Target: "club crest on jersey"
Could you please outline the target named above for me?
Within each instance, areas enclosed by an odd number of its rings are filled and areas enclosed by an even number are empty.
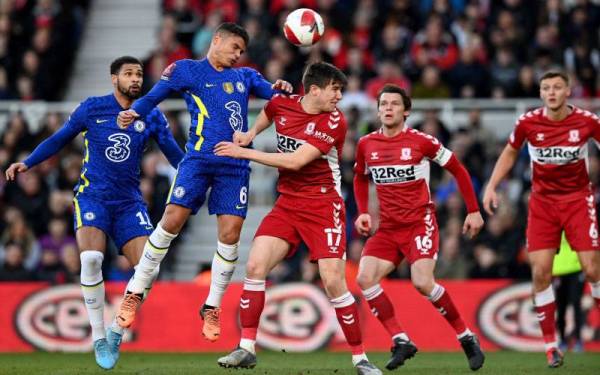
[[[93,221],[95,218],[95,214],[92,212],[86,212],[84,215],[85,220],[89,221]]]
[[[176,66],[176,63],[172,63],[167,68],[166,67],[162,73],[161,78],[162,80],[166,80],[168,81],[172,74],[172,73]]]
[[[378,152],[372,152],[371,155],[371,160],[377,160],[379,159]]]
[[[144,122],[140,120],[138,120],[134,122],[134,128],[137,132],[141,133],[145,130],[146,126]]]
[[[316,124],[313,122],[309,122],[306,127],[305,132],[305,134],[309,135],[313,135],[315,130]]]
[[[569,131],[569,136],[568,141],[574,143],[576,143],[580,141],[580,136],[579,131],[578,129],[574,129]]]
[[[536,136],[536,141],[544,141],[545,137],[544,133],[537,133]]]
[[[406,161],[406,160],[410,160],[412,159],[411,150],[410,148],[402,148],[401,153],[401,158],[399,159]]]
[[[225,82],[224,84],[223,82],[223,90],[228,94],[232,94],[234,90],[234,88],[233,83],[229,82]]]
[[[285,126],[287,120],[288,119],[283,116],[281,116],[278,121],[279,125],[283,127],[284,126]]]
[[[236,88],[239,93],[244,93],[245,91],[245,87],[243,83],[239,81],[237,82],[236,83]]]
[[[186,191],[185,190],[182,186],[179,186],[174,189],[173,194],[176,198],[181,198],[185,195]]]

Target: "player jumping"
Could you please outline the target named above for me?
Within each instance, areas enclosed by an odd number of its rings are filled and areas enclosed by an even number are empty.
[[[288,82],[278,80],[274,85],[263,79],[259,73],[249,68],[233,68],[246,48],[249,37],[244,29],[234,23],[224,23],[219,26],[215,32],[206,58],[200,61],[180,60],[166,68],[160,80],[148,94],[134,103],[131,109],[120,113],[119,124],[128,127],[138,116],[143,116],[173,92],[180,92],[185,99],[192,121],[184,159],[180,164],[167,201],[167,207],[160,222],[146,243],[143,256],[118,313],[119,325],[129,327],[134,320],[136,311],[142,300],[142,293],[149,284],[153,274],[166,254],[172,241],[176,237],[191,214],[195,214],[205,201],[207,190],[211,188],[208,204],[209,214],[217,214],[218,230],[218,244],[212,263],[210,292],[200,312],[204,322],[202,333],[209,341],[216,341],[220,334],[220,304],[234,271],[237,259],[240,234],[243,222],[247,212],[250,168],[248,161],[214,156],[213,147],[219,142],[232,140],[234,131],[247,131],[247,119],[248,101],[251,94],[269,100],[277,89],[291,92],[292,88]]]
[[[548,367],[560,367],[563,362],[563,355],[558,348],[555,323],[556,306],[554,292],[551,284],[553,259],[560,243],[563,230],[569,243],[577,253],[597,307],[600,308],[600,259],[596,205],[587,168],[588,140],[600,141],[600,118],[592,113],[567,104],[567,99],[571,93],[567,76],[561,72],[547,72],[540,80],[540,96],[545,106],[523,114],[518,120],[506,146],[497,161],[485,191],[483,203],[486,211],[491,215],[498,206],[497,187],[513,166],[524,143],[528,141],[528,149],[531,160],[532,184],[529,206],[526,238],[533,283],[533,298],[545,345]]]
[[[315,63],[308,66],[302,80],[306,96],[275,96],[258,115],[255,125],[248,133],[239,135],[236,140],[239,145],[228,142],[219,143],[215,149],[217,155],[249,160],[279,168],[278,190],[280,194],[273,209],[262,221],[256,233],[246,267],[246,276],[241,300],[240,319],[242,327],[241,340],[238,348],[228,355],[219,359],[218,364],[224,367],[253,368],[256,364],[255,344],[258,326],[265,300],[265,281],[268,274],[277,264],[294,253],[301,242],[306,243],[310,253],[310,260],[317,263],[325,291],[335,309],[338,320],[352,351],[352,361],[359,374],[381,374],[380,370],[369,362],[363,349],[357,304],[347,288],[344,272],[346,243],[345,210],[340,188],[341,179],[339,161],[347,129],[344,117],[335,106],[342,97],[341,90],[346,81],[345,75],[334,66],[326,63]],[[276,125],[278,153],[268,153],[241,147],[249,144],[255,135],[267,128],[273,121]]]
[[[74,210],[74,221],[77,243],[80,250],[81,268],[80,278],[82,291],[91,327],[94,351],[97,364],[104,369],[112,369],[118,359],[123,330],[116,322],[106,332],[104,328],[104,312],[105,290],[101,268],[106,247],[106,237],[109,236],[132,265],[138,264],[145,242],[153,227],[140,191],[140,164],[148,138],[154,138],[171,164],[176,167],[183,157],[183,153],[174,140],[165,117],[157,108],[151,108],[146,116],[141,117],[128,129],[119,128],[116,121],[119,112],[130,107],[133,101],[140,96],[143,76],[142,63],[134,57],[124,56],[111,63],[110,70],[114,92],[110,95],[88,98],[75,109],[61,129],[44,141],[22,162],[12,164],[6,171],[6,180],[14,180],[17,174],[24,172],[54,155],[81,132],[84,139],[85,151],[79,184],[75,187]],[[158,267],[150,276],[150,282],[144,287],[147,292],[158,273]]]
[[[416,289],[434,305],[453,328],[466,355],[471,369],[476,371],[483,366],[484,358],[477,337],[468,329],[447,291],[434,280],[434,271],[439,245],[438,229],[435,212],[428,185],[429,175],[429,160],[434,161],[454,175],[466,203],[468,213],[464,222],[463,233],[467,233],[471,238],[479,232],[484,224],[468,172],[450,150],[444,147],[436,138],[405,126],[411,107],[410,97],[399,86],[388,84],[378,94],[378,117],[382,124],[380,129],[361,138],[357,144],[354,184],[355,194],[359,215],[355,223],[358,233],[368,236],[372,228],[372,220],[368,210],[369,173],[375,185],[380,206],[380,226],[373,236],[367,241],[360,260],[357,281],[370,307],[393,339],[392,356],[385,368],[392,370],[403,365],[404,361],[414,356],[418,349],[396,320],[393,305],[379,283],[406,258],[410,265],[411,280]]]

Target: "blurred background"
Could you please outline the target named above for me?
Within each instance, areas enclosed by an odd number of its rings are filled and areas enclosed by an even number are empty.
[[[250,33],[251,41],[240,65],[256,68],[269,80],[287,79],[299,90],[302,71],[307,61],[326,60],[341,68],[350,78],[341,103],[349,128],[342,160],[343,189],[350,228],[356,215],[352,186],[355,144],[359,137],[377,128],[374,97],[386,82],[396,83],[408,90],[415,101],[408,125],[435,136],[458,155],[469,171],[479,198],[518,115],[540,105],[537,80],[547,69],[564,68],[572,80],[572,103],[597,114],[600,109],[600,4],[591,0],[224,0],[0,0],[0,166],[3,172],[10,163],[22,160],[35,146],[58,129],[78,103],[89,96],[111,93],[109,63],[120,55],[133,55],[144,60],[144,90],[151,88],[167,65],[182,58],[203,59],[215,28],[224,21],[238,22]],[[80,137],[57,155],[9,184],[0,175],[0,281],[44,281],[54,284],[79,283],[79,258],[74,239],[71,203],[81,164],[82,147]],[[526,280],[530,278],[525,247],[526,208],[530,183],[529,158],[524,148],[508,179],[501,185],[501,204],[496,215],[486,218],[485,228],[475,241],[467,241],[460,233],[466,210],[453,178],[435,165],[430,178],[440,225],[440,255],[435,276],[445,279],[497,279]],[[216,240],[216,222],[204,209],[193,219],[161,267],[160,280],[192,280],[205,286]],[[276,170],[253,164],[249,214],[242,236],[240,265],[244,263],[254,231],[276,198]],[[174,171],[152,144],[143,161],[141,187],[155,225],[160,218]],[[281,29],[287,13],[302,6],[318,10],[327,28],[321,41],[312,48],[296,48],[283,38]],[[271,273],[272,283],[295,281],[316,282],[318,275],[302,250]],[[175,97],[161,105],[180,146],[185,144],[190,120],[182,100]],[[104,264],[105,280],[124,281],[132,275],[131,266],[112,249]],[[364,239],[348,229],[348,273],[354,277]],[[259,136],[254,147],[272,151],[276,149],[273,129]],[[593,183],[598,183],[598,152],[591,147],[590,170]],[[264,103],[254,99],[251,103],[250,124]],[[391,278],[408,278],[407,267],[400,267]],[[244,268],[239,266],[234,277],[241,281]],[[373,194],[373,213],[378,212]]]

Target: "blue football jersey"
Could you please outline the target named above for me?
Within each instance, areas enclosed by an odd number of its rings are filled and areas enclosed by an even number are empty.
[[[270,83],[263,78],[258,72],[250,68],[230,68],[217,71],[206,58],[200,61],[192,60],[181,60],[170,65],[163,73],[161,79],[148,94],[134,103],[132,107],[137,113],[143,116],[148,110],[156,105],[174,91],[180,92],[185,100],[191,117],[191,123],[188,142],[186,148],[188,155],[234,166],[248,167],[249,161],[215,156],[213,150],[214,146],[221,141],[232,141],[234,131],[248,131],[248,101],[251,94],[266,99],[270,99],[274,93]]]
[[[157,108],[153,108],[148,115],[137,120],[125,130],[118,127],[116,120],[119,112],[123,110],[113,94],[88,98],[75,109],[61,129],[39,145],[24,162],[30,168],[56,153],[76,136],[82,132],[85,146],[82,168],[79,183],[74,189],[77,194],[85,193],[104,201],[118,201],[141,200],[140,183],[140,166],[146,144],[150,136],[156,140],[161,150],[175,168],[184,155],[171,134],[167,120]]]

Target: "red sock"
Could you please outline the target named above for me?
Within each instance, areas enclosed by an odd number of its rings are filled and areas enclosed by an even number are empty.
[[[362,291],[364,296],[368,303],[373,313],[392,337],[400,333],[404,333],[403,329],[395,318],[395,313],[393,305],[379,284],[378,284],[373,287]]]
[[[544,342],[547,344],[556,343],[556,326],[555,319],[556,305],[555,300],[549,303],[541,306],[534,306],[537,313],[537,317],[542,331]]]
[[[337,318],[347,341],[351,349],[352,354],[356,355],[364,353],[362,342],[362,336],[361,332],[357,305],[351,293],[349,291],[340,297],[330,300],[335,309]]]
[[[436,284],[429,298],[431,302],[454,329],[457,335],[465,332],[467,328],[450,296],[441,285]]]
[[[264,307],[265,299],[265,280],[258,280],[244,279],[244,289],[240,301],[240,318],[242,329],[241,334],[241,338],[253,340],[256,340],[257,330],[259,325],[260,317]]]

